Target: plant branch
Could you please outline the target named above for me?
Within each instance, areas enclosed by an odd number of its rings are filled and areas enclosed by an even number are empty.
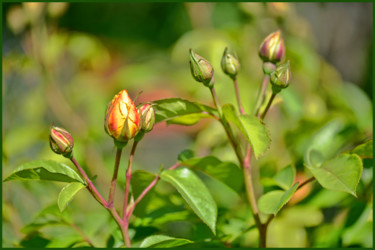
[[[263,120],[267,113],[276,95],[275,93],[272,93],[271,98],[270,98],[266,107],[264,111],[260,117],[262,120]]]
[[[301,188],[305,185],[314,180],[315,180],[315,177],[312,177],[308,179],[298,185],[297,190],[299,190]]]
[[[115,194],[116,184],[118,172],[121,157],[122,149],[123,148],[117,148],[116,155],[114,170],[112,179],[111,184],[108,201],[108,206],[113,206],[114,194]]]
[[[266,91],[267,87],[270,77],[268,75],[264,75],[261,88],[259,92],[258,93],[256,105],[255,110],[255,116],[258,116],[261,107],[264,101]]]
[[[89,178],[85,172],[73,156],[71,159],[71,160],[78,170],[86,182],[87,184],[87,188],[89,191],[98,202],[103,206],[107,208],[108,205],[104,198],[103,198],[95,187],[92,182]]]
[[[66,222],[66,223],[78,232],[82,237],[91,247],[95,247],[92,242],[88,237],[78,226],[71,222]]]
[[[238,87],[237,78],[234,78],[233,81],[235,89],[236,97],[239,111],[241,114],[245,114],[242,104],[240,97],[239,89]]]

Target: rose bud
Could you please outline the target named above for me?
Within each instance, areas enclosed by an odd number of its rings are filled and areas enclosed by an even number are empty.
[[[140,115],[140,124],[141,130],[145,131],[143,132],[148,132],[152,130],[155,123],[155,111],[153,107],[149,104],[148,103],[140,105],[137,108]]]
[[[72,152],[74,144],[73,138],[69,132],[61,128],[51,125],[50,132],[49,140],[50,142],[50,146],[53,151],[58,154],[62,154],[65,157],[69,158],[72,156]]]
[[[139,114],[136,107],[133,102],[130,98],[126,90],[122,90],[115,96],[109,104],[107,108],[104,127],[107,134],[114,138],[115,142],[126,142],[134,137],[138,132],[140,128],[140,119]]]
[[[291,70],[289,61],[286,62],[286,63],[279,65],[273,73],[271,73],[271,77],[270,78],[272,86],[272,89],[274,93],[278,93],[279,92],[283,89],[289,86],[289,85],[291,78]]]
[[[282,39],[280,30],[276,31],[276,32],[272,33],[265,38],[259,48],[259,55],[263,62],[271,62],[275,63],[280,62],[283,58],[285,54],[285,47],[283,39]]]
[[[221,65],[223,72],[229,76],[233,79],[235,79],[237,74],[240,69],[240,65],[239,61],[235,52],[233,53],[231,53],[229,52],[227,47],[226,47],[221,61]]]
[[[195,53],[194,53],[192,49],[190,49],[190,66],[191,72],[193,77],[196,81],[201,82],[206,86],[212,88],[213,86],[213,81],[211,81],[213,77],[214,71],[212,65],[204,58]]]

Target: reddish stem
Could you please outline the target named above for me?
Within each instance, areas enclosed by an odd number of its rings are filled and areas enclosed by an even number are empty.
[[[235,77],[233,80],[235,89],[236,97],[239,110],[241,114],[245,114],[242,104],[240,97],[240,96],[237,80]]]
[[[114,195],[115,195],[116,184],[118,172],[121,156],[122,150],[121,148],[117,148],[115,164],[114,169],[111,185],[110,189],[108,202],[108,206],[113,206]]]

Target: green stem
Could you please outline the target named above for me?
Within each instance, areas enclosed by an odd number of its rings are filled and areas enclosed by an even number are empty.
[[[235,89],[236,96],[238,108],[241,114],[245,114],[242,104],[240,97],[240,96],[237,80],[238,79],[234,78],[233,81]]]
[[[263,121],[265,117],[274,99],[277,94],[276,93],[272,93],[271,98],[270,98],[266,107],[263,113],[260,117]]]
[[[117,148],[115,163],[113,175],[111,183],[110,191],[109,193],[108,206],[113,206],[113,203],[116,186],[118,171],[121,157],[122,149],[123,148]]]
[[[259,92],[258,93],[256,105],[255,112],[255,116],[258,116],[261,107],[264,101],[266,91],[267,87],[270,77],[268,75],[264,75],[261,88]]]
[[[125,243],[127,247],[131,247],[131,244],[128,231],[129,223],[129,219],[127,215],[128,204],[129,196],[129,192],[131,179],[132,173],[132,164],[135,152],[137,146],[139,141],[134,141],[131,151],[129,159],[128,166],[126,173],[125,195],[124,198],[123,215],[122,219],[125,227]]]

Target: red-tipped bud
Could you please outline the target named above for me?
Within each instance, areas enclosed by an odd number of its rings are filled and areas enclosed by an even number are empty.
[[[259,48],[259,55],[263,62],[271,62],[275,63],[280,62],[283,58],[285,54],[285,47],[283,39],[282,39],[280,30],[276,31],[277,32],[272,33],[266,37],[262,43]]]
[[[286,61],[288,62],[282,64],[277,67],[275,71],[271,74],[270,80],[272,85],[272,89],[274,93],[278,93],[279,92],[283,89],[288,87],[291,79],[291,70],[289,61]]]
[[[138,132],[140,128],[140,119],[139,114],[136,107],[133,102],[130,98],[126,90],[122,90],[115,96],[109,104],[107,108],[104,127],[107,134],[114,138],[115,141],[122,142],[126,142],[134,137]]]
[[[153,107],[149,104],[148,103],[138,106],[137,108],[140,115],[140,125],[141,129],[145,132],[148,132],[152,130],[155,123],[155,111]]]
[[[74,144],[73,138],[69,132],[61,128],[51,125],[50,132],[49,140],[50,142],[50,146],[53,151],[58,154],[61,154],[66,157],[69,158],[72,156],[72,152]]]
[[[211,88],[213,87],[213,83],[212,78],[213,78],[214,70],[211,64],[204,58],[195,53],[191,48],[190,51],[190,65],[191,73],[193,77],[196,81],[201,82],[206,86]]]

